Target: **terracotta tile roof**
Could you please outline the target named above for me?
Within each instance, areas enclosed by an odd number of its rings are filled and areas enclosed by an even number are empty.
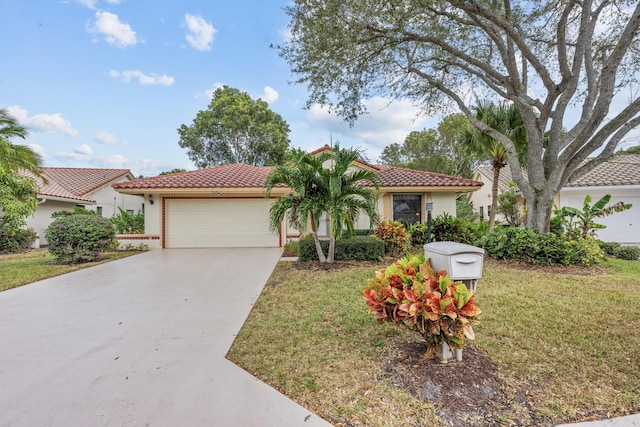
[[[198,170],[153,177],[118,183],[112,185],[116,189],[135,189],[192,188],[263,188],[267,176],[273,169],[273,167],[259,166],[255,166],[243,164],[229,164]]]
[[[274,167],[262,167],[243,164],[230,164],[204,169],[112,184],[115,189],[122,189],[205,188],[262,188],[268,175]],[[433,173],[393,167],[377,165],[372,167],[379,173],[382,187],[468,187],[481,186],[482,183],[472,180]]]
[[[381,182],[381,187],[408,187],[412,186],[419,187],[479,187],[483,185],[481,182],[469,179],[429,172],[389,166],[385,165],[376,165]]]
[[[606,162],[600,164],[590,171],[578,178],[569,182],[566,186],[569,187],[609,186],[620,185],[640,185],[640,155],[628,154],[630,155],[618,155]]]
[[[47,184],[40,182],[40,188],[38,195],[96,203],[95,200],[87,196],[87,194],[109,183],[114,180],[132,173],[127,169],[110,169],[88,168],[69,168],[43,167],[43,176],[48,180]]]

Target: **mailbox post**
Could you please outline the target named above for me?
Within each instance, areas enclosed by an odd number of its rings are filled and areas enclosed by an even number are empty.
[[[484,249],[455,242],[444,241],[425,244],[424,247],[425,258],[429,260],[434,270],[437,271],[444,269],[454,281],[462,281],[471,291],[475,292],[478,278],[479,280],[482,276]],[[452,355],[448,345],[443,342],[442,349],[437,349],[438,356],[443,363],[452,358]],[[462,361],[462,350],[457,348],[454,352],[457,361]]]

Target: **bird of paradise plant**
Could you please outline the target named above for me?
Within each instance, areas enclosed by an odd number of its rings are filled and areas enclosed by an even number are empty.
[[[400,259],[384,269],[376,271],[375,277],[369,280],[363,292],[363,296],[373,315],[380,322],[387,321],[404,325],[421,333],[428,345],[427,357],[433,357],[436,349],[444,343],[453,349],[462,349],[467,338],[472,340],[476,337],[472,327],[477,321],[477,317],[481,312],[475,302],[474,293],[467,288],[463,282],[455,282],[442,270],[436,273],[424,256],[409,256]]]

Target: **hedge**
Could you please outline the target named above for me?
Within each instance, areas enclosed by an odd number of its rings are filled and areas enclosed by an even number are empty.
[[[360,261],[375,260],[380,260],[384,258],[384,241],[371,236],[354,236],[356,237],[336,240],[334,258],[337,261],[351,261],[356,260]],[[315,244],[313,239],[308,237],[299,240],[298,251],[298,257],[299,261],[307,261],[318,260]],[[329,240],[321,240],[320,242],[325,254],[328,252]]]

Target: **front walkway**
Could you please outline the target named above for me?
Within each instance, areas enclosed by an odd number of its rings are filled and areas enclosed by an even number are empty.
[[[298,405],[227,360],[225,356],[280,256],[280,249],[202,249],[198,250],[156,250],[0,293],[0,426],[177,426],[330,426],[325,421]]]

